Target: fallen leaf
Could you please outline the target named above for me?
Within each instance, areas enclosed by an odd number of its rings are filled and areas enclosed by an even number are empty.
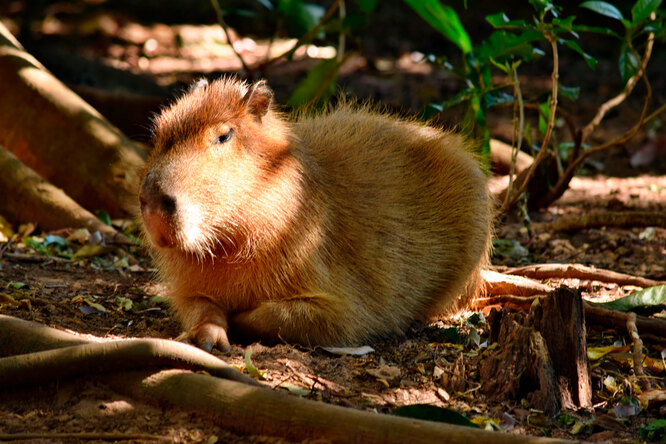
[[[251,347],[248,347],[247,352],[246,350],[244,361],[245,359],[245,366],[249,375],[260,380],[264,380],[265,376],[255,367],[251,361],[251,357],[252,351]]]
[[[350,355],[361,356],[376,351],[372,347],[368,346],[363,346],[359,347],[322,347],[322,349],[332,354],[339,355]]]
[[[390,383],[394,383],[398,381],[401,375],[401,371],[399,367],[395,366],[384,365],[380,365],[377,369],[367,369],[366,372],[379,380],[385,380],[386,384]]]
[[[651,409],[663,403],[666,403],[666,389],[662,388],[657,388],[644,391],[636,396],[639,401],[643,407],[647,409]]]

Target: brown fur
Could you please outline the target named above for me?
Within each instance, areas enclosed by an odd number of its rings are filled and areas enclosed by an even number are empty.
[[[163,112],[156,120],[153,152],[141,193],[143,214],[152,248],[175,310],[188,331],[186,336],[200,344],[228,347],[226,330],[248,339],[277,340],[316,345],[356,345],[376,337],[402,332],[412,321],[452,307],[477,292],[479,268],[486,264],[491,224],[490,207],[485,178],[476,159],[459,135],[345,103],[320,115],[289,120],[270,107],[272,94],[262,82],[251,86],[230,78],[197,87]],[[216,139],[234,130],[227,142],[215,144]]]

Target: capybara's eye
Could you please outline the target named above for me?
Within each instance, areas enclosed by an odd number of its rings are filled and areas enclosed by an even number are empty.
[[[225,143],[229,141],[233,135],[233,129],[230,129],[227,133],[219,136],[214,142],[216,144],[221,144]]]

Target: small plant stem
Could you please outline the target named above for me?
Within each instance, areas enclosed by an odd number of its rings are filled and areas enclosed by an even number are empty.
[[[505,197],[504,207],[512,196],[510,192],[512,190],[515,171],[515,167],[518,153],[522,145],[524,130],[524,110],[525,108],[517,72],[517,68],[513,65],[510,75],[514,88],[514,95],[515,99],[514,104],[514,128],[512,144],[512,156],[510,166],[508,192]],[[515,121],[515,116],[517,110],[518,112],[518,122]]]
[[[550,140],[555,121],[555,117],[557,108],[557,101],[559,81],[559,58],[557,44],[556,40],[553,35],[544,35],[550,43],[553,55],[553,68],[551,76],[552,82],[551,99],[549,117],[545,133],[540,150],[526,174],[523,181],[518,185],[518,189],[513,193],[511,199],[506,199],[500,210],[501,214],[509,208],[515,204],[519,197],[525,190],[537,167],[543,160],[548,150]],[[511,193],[510,188],[507,193]]]
[[[211,3],[216,13],[218,21],[222,28],[225,34],[228,43],[231,47],[233,52],[240,61],[244,71],[249,74],[250,70],[242,56],[235,47],[230,34],[229,29],[224,19],[222,10],[219,3],[220,0],[211,0]]]
[[[343,28],[341,27],[338,40],[338,44],[337,59],[338,63],[341,63],[344,58],[346,42],[346,35]],[[339,7],[339,15],[342,24],[346,16],[346,6],[344,0],[341,0]]]
[[[632,348],[633,366],[634,374],[639,381],[640,384],[643,391],[648,390],[651,388],[650,382],[645,375],[642,363],[642,355],[643,343],[638,333],[636,322],[637,317],[635,313],[631,312],[628,315],[626,325],[627,325],[627,329],[632,341]]]

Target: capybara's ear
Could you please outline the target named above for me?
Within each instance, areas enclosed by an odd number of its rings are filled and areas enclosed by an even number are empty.
[[[200,78],[191,84],[187,92],[189,93],[193,93],[202,89],[209,85],[208,79],[204,78]]]
[[[247,103],[248,111],[252,114],[259,120],[267,113],[272,102],[273,93],[264,80],[262,80],[251,85],[243,100]]]

